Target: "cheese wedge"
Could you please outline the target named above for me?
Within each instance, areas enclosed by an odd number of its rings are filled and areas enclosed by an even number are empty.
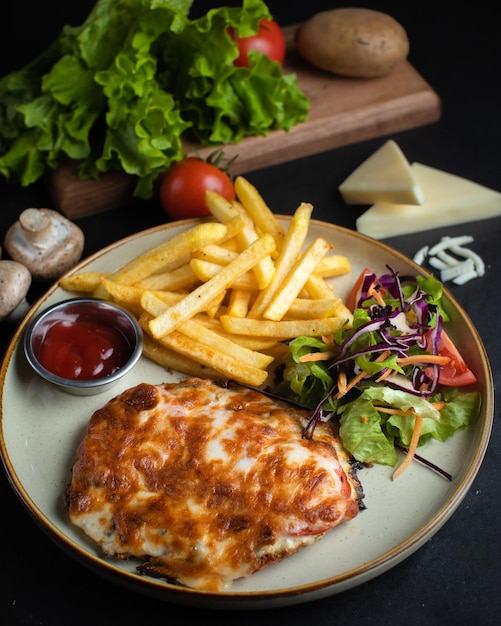
[[[384,144],[345,179],[338,188],[347,204],[370,204],[382,202],[412,204],[421,205],[425,200],[425,195],[407,159],[396,142],[390,139]]]
[[[356,226],[358,231],[375,239],[379,239],[496,217],[501,215],[501,193],[461,177],[418,163],[413,163],[412,168],[426,196],[426,202],[420,206],[405,204],[376,203],[357,219]]]

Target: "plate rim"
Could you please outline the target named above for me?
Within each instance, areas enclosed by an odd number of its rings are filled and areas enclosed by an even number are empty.
[[[144,577],[120,568],[103,557],[91,554],[64,534],[62,530],[40,510],[22,483],[10,459],[3,433],[3,397],[6,376],[30,319],[42,308],[44,304],[60,287],[58,278],[31,306],[24,318],[20,321],[6,350],[0,369],[0,453],[7,478],[23,507],[39,527],[63,550],[82,564],[112,581],[158,599],[186,605],[210,608],[252,609],[303,603],[336,594],[369,581],[395,566],[415,552],[443,526],[457,509],[468,492],[480,468],[488,446],[493,425],[494,413],[494,400],[493,377],[486,349],[480,336],[470,317],[444,284],[444,295],[466,325],[478,348],[486,379],[483,401],[485,413],[478,444],[464,475],[433,516],[414,533],[390,550],[356,568],[315,582],[267,591],[228,591],[215,593],[186,588]],[[189,227],[201,221],[213,220],[213,218],[192,218],[162,224],[129,235],[110,244],[88,256],[63,275],[70,276],[120,247],[152,235],[175,228]],[[311,223],[339,234],[364,241],[412,267],[417,274],[430,275],[428,271],[401,252],[382,241],[374,239],[345,227],[311,218]],[[290,221],[292,216],[277,214],[279,220]]]

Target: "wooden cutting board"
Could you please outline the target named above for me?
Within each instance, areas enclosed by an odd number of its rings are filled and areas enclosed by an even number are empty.
[[[284,72],[296,74],[299,86],[309,98],[310,110],[308,119],[288,131],[274,130],[265,137],[250,137],[237,144],[222,146],[226,158],[237,157],[231,169],[233,176],[357,142],[436,122],[441,116],[441,102],[439,96],[407,60],[386,76],[372,79],[356,79],[340,77],[318,70],[299,57],[293,46],[293,39],[296,26],[288,26],[284,30],[288,44],[288,55],[284,67]],[[53,172],[49,181],[49,187],[55,207],[71,220],[117,208],[131,199],[135,183],[133,178],[123,173],[105,174],[97,181],[81,181],[75,173],[75,165],[71,163]],[[206,158],[216,147],[203,148],[195,144],[185,143],[186,153],[194,152]]]

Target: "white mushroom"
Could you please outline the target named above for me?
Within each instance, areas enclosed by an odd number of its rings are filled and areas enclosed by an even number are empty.
[[[15,261],[9,260],[0,260],[0,321],[6,320],[7,321],[15,322],[21,319],[29,308],[26,298],[27,293],[31,285],[32,279],[30,272],[25,266]]]
[[[22,212],[18,220],[8,229],[4,242],[4,247],[12,259],[26,266],[34,279],[43,281],[56,279],[74,266],[79,260],[82,254],[84,245],[84,235],[80,228],[59,213],[50,209],[44,209],[28,208]]]

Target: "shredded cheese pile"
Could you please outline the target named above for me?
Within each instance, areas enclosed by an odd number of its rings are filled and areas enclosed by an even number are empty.
[[[441,282],[451,281],[457,285],[462,285],[473,279],[481,277],[485,274],[485,265],[481,257],[476,252],[464,246],[473,242],[474,238],[468,235],[453,237],[446,236],[441,238],[439,242],[431,247],[425,246],[418,250],[414,256],[413,260],[421,266],[425,261],[432,267],[440,271],[440,278]]]

